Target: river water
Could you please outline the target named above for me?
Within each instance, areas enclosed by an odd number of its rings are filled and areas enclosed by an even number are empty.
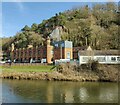
[[[117,83],[97,82],[71,82],[65,81],[67,82],[59,81],[48,81],[30,80],[11,80],[5,79],[3,80],[2,81],[2,99],[3,103],[118,103],[118,85]],[[1,86],[1,82],[0,84]]]

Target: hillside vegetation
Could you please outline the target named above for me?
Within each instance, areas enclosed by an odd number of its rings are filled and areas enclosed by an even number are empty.
[[[2,46],[3,50],[5,50],[9,48],[12,42],[13,43],[14,43],[16,48],[20,48],[27,47],[27,45],[31,44],[34,46],[44,45],[46,43],[44,43],[46,39],[55,28],[57,26],[61,26],[62,28],[61,40],[69,40],[73,42],[73,46],[83,46],[90,45],[95,49],[118,49],[119,46],[118,45],[119,37],[118,28],[120,24],[119,18],[119,14],[117,5],[114,3],[107,3],[105,4],[97,4],[95,5],[91,8],[87,5],[83,7],[71,9],[72,10],[67,10],[61,13],[62,12],[59,13],[47,20],[43,20],[42,23],[33,23],[31,27],[30,27],[26,25],[21,30],[21,32],[17,33],[14,37],[6,38],[2,38],[2,42],[3,42]]]

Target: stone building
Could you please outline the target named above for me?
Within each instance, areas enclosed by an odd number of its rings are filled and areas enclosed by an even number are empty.
[[[54,62],[55,60],[62,59],[73,59],[72,43],[71,41],[57,41],[52,43],[49,37],[48,37],[46,41],[47,41],[47,42],[46,46],[38,46],[34,47],[30,45],[29,44],[28,48],[24,48],[16,49],[14,46],[14,44],[11,45],[11,49],[10,49],[6,52],[8,57],[9,58],[14,62],[25,63],[33,61],[32,62],[48,63],[49,63],[49,64]]]

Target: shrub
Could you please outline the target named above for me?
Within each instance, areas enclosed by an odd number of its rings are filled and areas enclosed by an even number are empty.
[[[88,65],[90,69],[90,70],[95,71],[97,71],[98,70],[99,62],[94,60],[90,60],[88,61]]]
[[[63,69],[62,65],[57,65],[56,68],[58,72],[62,73]]]
[[[91,69],[95,71],[99,70],[98,69],[99,63],[98,61],[93,61],[91,64]]]

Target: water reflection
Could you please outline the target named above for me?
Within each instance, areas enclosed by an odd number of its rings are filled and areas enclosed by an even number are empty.
[[[3,101],[8,103],[12,102],[13,103],[17,102],[24,103],[63,103],[106,103],[104,102],[111,103],[117,103],[118,101],[118,87],[117,83],[94,83],[74,82],[66,82],[48,81],[38,81],[16,80],[3,80],[3,86],[2,84],[3,90]]]

